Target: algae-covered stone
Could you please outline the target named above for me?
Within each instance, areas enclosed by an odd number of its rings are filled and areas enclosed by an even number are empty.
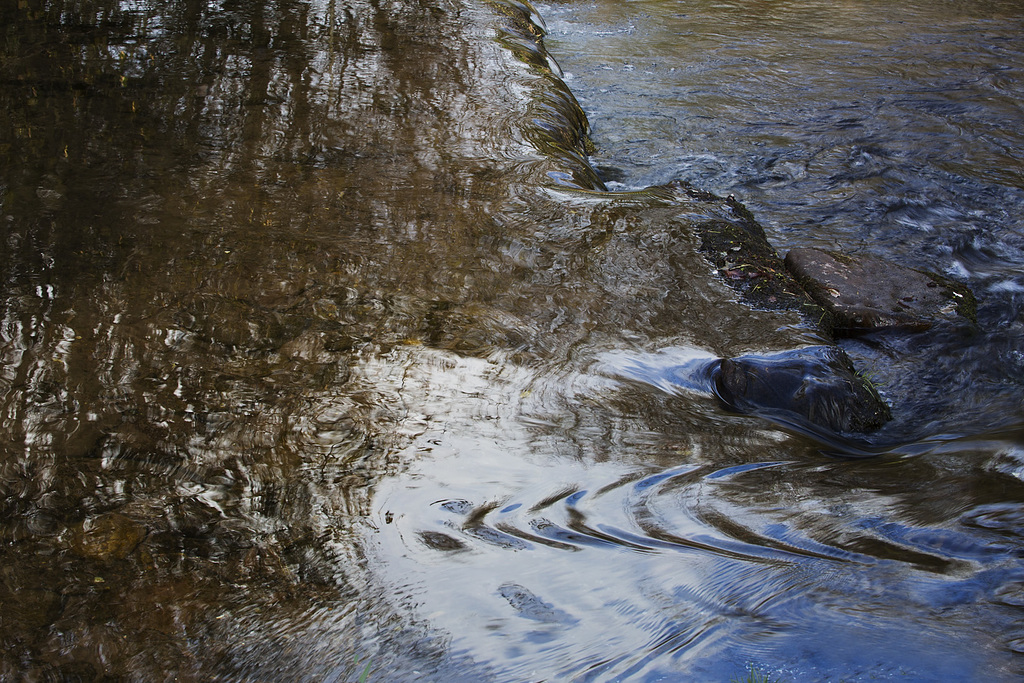
[[[939,322],[974,321],[975,298],[966,287],[940,276],[908,268],[884,259],[870,256],[852,256],[810,248],[798,248],[790,251],[785,260],[786,265],[816,302],[832,314],[835,332],[856,332],[892,328],[899,328],[917,331],[925,330]]]
[[[827,335],[831,333],[831,319],[804,290],[785,266],[783,261],[769,242],[763,228],[745,206],[730,196],[724,200],[710,193],[691,191],[691,195],[710,203],[718,204],[723,210],[719,217],[698,224],[695,229],[701,240],[700,251],[715,268],[718,275],[728,286],[739,293],[747,303],[757,308],[768,310],[793,310],[798,312],[810,323]]]

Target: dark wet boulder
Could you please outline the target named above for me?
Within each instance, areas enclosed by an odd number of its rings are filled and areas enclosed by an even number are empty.
[[[866,433],[877,429],[892,418],[888,407],[868,380],[858,375],[846,354],[837,346],[815,346],[768,356],[746,356],[722,360],[714,377],[715,392],[728,409],[741,413],[758,415],[801,429],[817,432],[823,429],[835,433]]]
[[[832,315],[834,332],[847,334],[889,328],[922,331],[939,322],[975,322],[975,298],[967,287],[937,275],[912,269],[880,258],[869,256],[854,256],[811,248],[798,248],[790,251],[785,258],[785,265],[815,301]]]

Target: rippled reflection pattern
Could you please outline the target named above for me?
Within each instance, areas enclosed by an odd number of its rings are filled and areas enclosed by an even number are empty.
[[[67,680],[110,676],[137,679],[342,677],[375,653],[378,631],[395,639],[374,665],[401,677],[404,658],[448,660],[440,643],[363,592],[356,528],[368,515],[373,483],[397,465],[393,447],[407,437],[400,365],[366,378],[356,370],[361,358],[430,333],[434,314],[470,298],[475,277],[492,277],[490,246],[479,242],[489,201],[503,193],[488,177],[544,163],[511,128],[529,106],[515,91],[532,78],[493,41],[494,13],[483,8],[385,3],[182,3],[7,3],[0,12],[3,41],[0,197],[3,202],[3,307],[0,325],[4,603],[2,678]]]
[[[516,2],[54,1],[0,6],[0,282],[0,678],[15,680],[355,680],[369,663],[369,681],[728,680],[752,666],[790,680],[1014,680],[1023,674],[1022,446],[1019,170],[1010,151],[1019,139],[1019,111],[1002,99],[950,114],[949,85],[911,97],[845,103],[823,120],[866,136],[819,149],[769,110],[746,108],[777,84],[738,100],[719,84],[761,82],[758,43],[745,44],[750,3],[599,3],[577,31],[574,5],[544,6],[556,43],[582,34],[588,46],[556,52],[568,75],[545,52],[539,15]],[[873,368],[897,418],[866,454],[722,408],[708,371],[720,358],[791,352],[824,342],[794,311],[759,311],[739,302],[697,251],[695,222],[729,218],[729,202],[698,204],[668,189],[606,194],[680,176],[725,191],[732,176],[786,245],[875,237],[904,256],[939,258],[983,294],[977,336],[849,342],[848,351]],[[1017,10],[994,2],[935,26],[976,42],[979,84],[1015,97]],[[631,42],[668,68],[617,69],[608,91],[636,116],[606,109],[595,74]],[[708,110],[687,115],[676,98],[672,59],[699,52],[709,57],[689,95]],[[878,110],[922,113],[927,125],[877,141]],[[860,32],[871,8],[828,12],[839,36],[828,45],[843,61],[842,31]],[[770,149],[784,137],[786,153],[751,151],[729,119],[739,108]],[[929,161],[919,153],[950,122],[973,132]],[[790,78],[789,101],[818,90],[824,73],[805,63]],[[677,45],[684,17],[696,21],[688,37],[728,43],[727,54]],[[812,222],[820,232],[780,230],[779,206]],[[596,150],[588,146],[586,117],[566,82],[597,112]],[[647,125],[672,119],[716,122],[699,132]],[[665,130],[688,152],[657,161]],[[796,45],[807,24],[796,21],[773,45]],[[911,169],[926,180],[905,192],[889,186]],[[935,15],[903,9],[899,20],[925,26]],[[718,124],[725,131],[707,157],[697,150]],[[882,230],[861,234],[855,220],[881,216]],[[903,71],[871,82],[882,91],[905,82]],[[901,31],[887,25],[882,43],[898,50]],[[817,4],[782,2],[782,17]],[[861,175],[838,178],[833,165],[854,165]]]
[[[684,406],[667,399],[658,408],[679,418],[672,430],[637,417],[653,413],[642,388],[610,390],[606,375],[578,378],[567,393],[559,378],[533,380],[527,397],[512,386],[504,396],[472,393],[474,383],[499,371],[482,363],[463,362],[431,377],[433,401],[420,409],[428,415],[447,405],[445,423],[426,430],[409,449],[417,458],[407,471],[380,486],[373,513],[381,531],[373,537],[387,586],[398,586],[407,606],[454,635],[452,646],[503,663],[499,679],[655,680],[680,676],[701,680],[726,680],[750,660],[788,677],[845,675],[854,678],[1014,678],[1015,636],[1009,636],[1021,615],[1013,602],[1024,578],[1018,505],[1007,492],[1019,490],[1006,469],[1021,456],[1020,433],[993,434],[989,440],[920,444],[914,454],[858,461],[821,459],[811,443],[704,419],[687,426]],[[588,401],[595,401],[569,420],[549,418]],[[454,419],[454,405],[488,422]]]

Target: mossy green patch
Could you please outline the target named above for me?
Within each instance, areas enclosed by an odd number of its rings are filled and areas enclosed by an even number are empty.
[[[943,288],[943,293],[955,304],[957,314],[976,325],[977,321],[977,299],[971,290],[965,285],[930,271],[917,271],[930,278],[939,286]]]

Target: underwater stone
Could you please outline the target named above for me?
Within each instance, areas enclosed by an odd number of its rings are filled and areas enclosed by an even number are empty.
[[[785,264],[815,301],[833,315],[834,333],[852,333],[889,328],[899,328],[922,332],[940,321],[975,321],[975,298],[967,287],[934,274],[918,271],[880,258],[869,256],[852,256],[810,248],[795,248],[786,255]]]
[[[123,515],[118,513],[108,513],[83,521],[72,530],[71,547],[76,554],[90,559],[103,560],[124,559],[133,552],[146,535],[145,527]]]

